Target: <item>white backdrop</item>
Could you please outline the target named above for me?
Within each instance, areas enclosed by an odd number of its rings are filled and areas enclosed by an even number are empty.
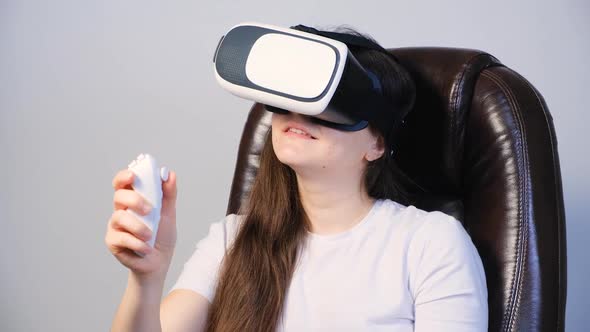
[[[178,173],[178,246],[165,288],[167,292],[210,223],[224,217],[242,127],[251,103],[228,94],[216,85],[212,70],[212,56],[218,39],[230,26],[243,21],[256,21],[287,26],[301,23],[327,29],[345,23],[376,38],[385,47],[436,46],[477,48],[489,52],[532,82],[545,98],[554,118],[559,145],[567,216],[568,256],[568,292],[567,331],[580,331],[590,323],[587,313],[590,275],[589,261],[586,254],[590,228],[587,220],[590,159],[587,106],[583,99],[590,85],[589,47],[590,7],[587,1],[475,1],[471,0],[371,1],[235,1],[137,0],[65,1],[0,0],[0,181],[0,224],[3,230],[0,245],[0,331],[107,331],[126,284],[126,270],[110,255],[104,244],[105,227],[112,210],[111,178],[140,152],[149,152]]]

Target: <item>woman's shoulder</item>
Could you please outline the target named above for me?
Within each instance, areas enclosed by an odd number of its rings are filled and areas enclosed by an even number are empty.
[[[430,242],[435,242],[441,245],[457,244],[457,242],[461,242],[469,246],[471,241],[471,237],[466,231],[461,222],[454,217],[441,211],[427,211],[419,208],[413,205],[406,206],[397,202],[387,199],[382,201],[379,211],[380,219],[377,224],[380,224],[381,232],[388,230],[390,234],[398,239],[403,238],[407,244],[416,247],[422,247]]]
[[[234,240],[238,232],[241,223],[244,219],[244,215],[236,214],[228,214],[220,220],[213,222],[209,225],[209,229],[207,237],[203,240],[210,242],[222,243],[227,250]]]
[[[391,201],[383,201],[383,210],[389,213],[397,226],[398,238],[403,244],[405,264],[407,273],[409,290],[415,303],[415,310],[423,317],[421,324],[428,327],[429,312],[437,314],[446,310],[449,318],[454,314],[453,310],[465,310],[461,319],[455,318],[450,319],[461,320],[462,326],[467,323],[484,326],[487,321],[487,290],[485,273],[482,261],[472,239],[461,222],[454,217],[441,211],[427,211],[412,205],[407,206]],[[449,320],[449,324],[453,324],[453,320]]]
[[[470,236],[461,222],[454,217],[441,211],[427,211],[412,205],[406,206],[393,201],[386,200],[383,203],[384,210],[389,213],[395,224],[400,225],[395,231],[403,233],[408,245],[408,254],[417,258],[425,259],[431,257],[429,262],[435,266],[446,259],[453,259],[469,261],[477,265],[481,264],[477,255],[477,250]]]
[[[381,214],[387,217],[387,219],[393,219],[405,226],[415,229],[421,228],[427,225],[431,225],[443,227],[447,226],[454,227],[462,225],[457,219],[452,216],[441,211],[434,210],[430,211],[424,210],[413,205],[404,205],[398,202],[388,199],[380,199],[380,205]]]
[[[222,220],[217,223],[220,223],[229,233],[234,233],[238,230],[241,223],[244,220],[245,216],[240,214],[227,214]]]

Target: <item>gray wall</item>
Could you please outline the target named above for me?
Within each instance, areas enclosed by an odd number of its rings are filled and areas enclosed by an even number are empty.
[[[178,246],[166,285],[166,292],[210,223],[221,219],[224,215],[241,130],[251,103],[229,95],[216,85],[212,71],[212,55],[219,37],[231,26],[242,21],[257,21],[287,26],[298,23],[326,27],[345,23],[372,35],[386,47],[417,46],[442,46],[478,48],[489,52],[530,80],[543,94],[554,117],[559,143],[567,217],[568,253],[568,288],[567,331],[582,331],[590,322],[587,314],[590,272],[586,251],[590,228],[587,221],[590,175],[588,115],[583,97],[590,85],[589,6],[586,0],[554,1],[506,1],[480,2],[471,0],[439,1],[308,1],[155,1],[137,0],[65,1],[0,0],[0,183],[0,222],[2,229],[0,248],[0,331],[106,331],[126,285],[126,270],[110,255],[103,242],[107,221],[112,211],[111,177],[140,152],[149,152],[178,173]]]

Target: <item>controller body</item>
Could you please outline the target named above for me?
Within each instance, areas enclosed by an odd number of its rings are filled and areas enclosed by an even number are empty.
[[[134,173],[134,178],[132,188],[139,194],[148,201],[152,208],[149,214],[144,216],[136,213],[128,208],[128,212],[134,215],[143,222],[152,230],[152,237],[146,242],[153,248],[154,246],[160,220],[163,194],[162,187],[162,181],[166,181],[168,176],[168,171],[166,167],[160,168],[155,158],[151,155],[142,153],[128,165],[128,169]]]

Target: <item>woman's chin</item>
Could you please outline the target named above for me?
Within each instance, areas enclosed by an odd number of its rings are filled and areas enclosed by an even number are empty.
[[[296,167],[304,167],[306,164],[305,160],[300,156],[288,154],[285,155],[277,156],[280,162],[284,164],[293,168]]]
[[[326,167],[318,164],[317,163],[313,163],[308,160],[304,160],[300,158],[284,159],[279,159],[282,163],[290,167],[293,171],[299,175],[304,175],[319,174],[324,172]]]
[[[286,151],[282,151],[276,155],[280,162],[294,169],[305,168],[313,166],[314,165],[310,165],[310,161],[304,154],[291,150]]]

